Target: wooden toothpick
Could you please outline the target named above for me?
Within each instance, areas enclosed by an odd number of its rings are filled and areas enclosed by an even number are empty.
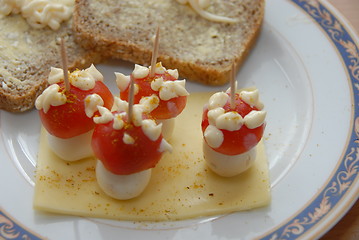
[[[68,74],[68,64],[67,55],[66,51],[64,38],[62,36],[61,41],[61,45],[60,43],[61,49],[61,54],[62,64],[64,75],[65,90],[66,92],[70,91],[70,84]]]
[[[134,97],[134,79],[131,73],[130,78],[129,94],[128,99],[128,113],[127,111],[128,117],[128,123],[131,123],[133,118],[133,113]]]
[[[235,98],[236,86],[235,82],[236,84],[235,64],[236,63],[232,64],[231,72],[230,85],[230,105],[231,109],[234,109],[235,107]]]
[[[159,25],[156,30],[155,40],[154,41],[152,54],[151,63],[151,67],[149,76],[152,77],[154,76],[155,72],[157,58],[158,54],[159,42]]]

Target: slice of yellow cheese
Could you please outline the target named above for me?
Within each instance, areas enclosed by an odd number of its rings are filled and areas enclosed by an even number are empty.
[[[146,189],[139,197],[129,200],[116,200],[109,197],[99,188],[95,175],[95,157],[74,162],[66,162],[55,156],[49,149],[45,135],[45,130],[42,130],[37,164],[34,206],[37,209],[57,213],[81,216],[141,221],[153,221],[178,220],[196,217],[222,214],[265,206],[270,203],[270,187],[268,166],[263,143],[259,143],[257,147],[257,157],[254,166],[239,176],[228,178],[217,176],[207,167],[202,154],[202,143],[203,139],[200,125],[202,116],[203,106],[208,100],[210,93],[192,93],[188,98],[187,108],[177,118],[174,132],[170,142],[173,147],[173,153],[166,153],[153,170],[150,182]]]

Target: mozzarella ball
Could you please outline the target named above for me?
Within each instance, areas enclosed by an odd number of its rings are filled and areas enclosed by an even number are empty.
[[[67,139],[59,138],[48,133],[47,134],[48,143],[50,148],[56,155],[64,160],[69,161],[74,161],[93,156],[93,151],[91,145],[91,141],[93,130],[92,130],[83,134]]]
[[[171,137],[173,133],[175,124],[175,118],[171,118],[169,119],[161,120],[157,120],[155,121],[159,124],[162,123],[162,135],[164,139],[169,140]]]
[[[253,164],[255,160],[256,156],[256,151],[255,147],[247,152],[241,154],[235,155],[227,155],[217,152],[208,146],[206,142],[203,142],[203,151],[204,157],[210,169],[217,174],[224,177],[230,177],[235,176],[245,171],[250,168]]]
[[[137,173],[126,175],[118,175],[114,174],[106,169],[101,161],[97,159],[96,172],[97,182],[102,190],[108,195],[116,199],[123,200],[134,198],[140,195],[144,190],[150,181],[152,169],[148,169]]]

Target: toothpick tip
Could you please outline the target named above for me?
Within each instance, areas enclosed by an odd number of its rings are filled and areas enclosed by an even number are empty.
[[[235,63],[233,63],[231,67],[231,71],[230,86],[230,95],[231,93],[230,100],[230,105],[233,110],[235,107],[235,98],[236,86],[235,81],[236,83],[235,68]]]
[[[70,87],[71,87],[69,82],[68,71],[68,63],[66,49],[65,45],[65,41],[63,37],[61,37],[60,48],[61,46],[61,54],[62,64],[64,75],[65,91],[70,91]]]
[[[127,115],[128,113],[128,122],[130,123],[132,122],[133,114],[134,97],[134,81],[133,76],[131,73],[130,78],[129,92],[128,99],[128,110]]]
[[[151,62],[150,77],[153,77],[155,73],[155,68],[158,55],[159,43],[159,35],[160,29],[157,25],[155,38],[153,46]]]

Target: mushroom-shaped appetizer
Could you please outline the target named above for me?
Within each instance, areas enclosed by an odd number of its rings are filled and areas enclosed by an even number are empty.
[[[134,103],[138,103],[143,97],[153,96],[156,97],[159,104],[150,114],[157,122],[163,124],[163,136],[167,139],[171,136],[173,129],[175,117],[182,112],[186,105],[187,97],[189,94],[185,88],[185,80],[178,80],[178,71],[164,68],[161,63],[157,63],[152,77],[150,76],[150,68],[142,66],[136,64],[132,74],[134,81],[135,90]],[[117,85],[119,87],[121,99],[128,100],[129,90],[130,76],[126,76],[121,73],[115,73]]]
[[[235,93],[234,101],[232,107],[230,100],[230,93],[226,92],[218,92],[211,96],[208,104],[204,108],[202,123],[202,129],[204,138],[203,149],[205,159],[212,170],[219,175],[227,177],[235,176],[249,168],[255,159],[256,155],[255,147],[262,138],[265,126],[265,120],[266,112],[262,110],[263,106],[259,99],[258,89],[250,89]]]
[[[103,75],[92,65],[84,70],[77,70],[69,74],[68,78],[69,82],[70,88],[66,89],[64,78],[64,71],[59,68],[52,68],[48,78],[49,85],[36,100],[35,105],[38,110],[42,124],[48,133],[47,137],[49,145],[53,152],[61,158],[68,161],[75,161],[92,155],[91,142],[92,131],[95,125],[93,121],[93,116],[98,112],[97,105],[111,108],[113,104],[113,95],[103,82]]]
[[[108,195],[114,198],[123,200],[133,198],[141,194],[146,187],[150,179],[151,173],[151,168],[155,167],[165,151],[171,151],[171,147],[162,136],[161,131],[161,124],[157,124],[154,120],[148,118],[147,113],[157,106],[156,97],[154,96],[141,99],[139,104],[133,105],[132,118],[128,111],[129,105],[127,102],[115,97],[115,103],[111,111],[103,107],[99,107],[101,116],[93,118],[96,123],[92,139],[92,145],[94,153],[97,159],[96,174],[98,183],[102,190]]]

